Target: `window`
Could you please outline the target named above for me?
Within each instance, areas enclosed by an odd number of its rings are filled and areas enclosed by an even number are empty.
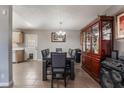
[[[37,46],[37,35],[33,34],[26,34],[25,39],[25,47],[28,48],[36,48]]]

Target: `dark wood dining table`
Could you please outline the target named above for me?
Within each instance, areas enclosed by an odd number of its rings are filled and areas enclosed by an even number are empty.
[[[43,78],[43,81],[47,80],[47,74],[48,76],[47,71],[48,71],[47,62],[48,60],[50,63],[51,59],[51,52],[49,55],[43,58],[43,63],[42,67],[43,65],[42,70],[43,76],[42,74]],[[68,60],[68,62],[71,62],[70,65],[71,63],[70,68],[70,76],[71,80],[74,80],[75,78],[74,63],[74,57],[71,57],[68,53],[66,56],[66,60]]]

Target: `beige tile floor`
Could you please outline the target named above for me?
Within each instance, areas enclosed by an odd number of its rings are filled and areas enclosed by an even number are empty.
[[[47,81],[42,81],[42,62],[38,62],[37,61],[33,62],[25,62],[13,64],[13,79],[14,83],[12,87],[15,88],[50,88],[51,86],[50,79]],[[76,75],[75,80],[68,80],[67,83],[67,87],[70,88],[99,88],[100,86],[97,82],[92,79],[84,70],[82,70],[79,63],[76,63],[75,65],[75,69]],[[60,88],[64,87],[64,82],[62,81],[55,81],[54,83],[54,87],[58,87]]]

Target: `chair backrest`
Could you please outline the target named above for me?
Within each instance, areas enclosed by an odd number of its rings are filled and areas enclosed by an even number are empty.
[[[69,48],[68,53],[70,56],[72,54],[72,50],[73,49]]]
[[[47,55],[49,55],[50,51],[50,49],[45,49]]]
[[[62,53],[62,48],[56,48],[56,52],[58,53]]]
[[[76,52],[75,49],[73,49],[71,55],[73,57],[75,57]]]
[[[45,50],[44,50],[41,51],[42,57],[43,58],[47,56],[47,54]]]
[[[53,52],[51,53],[52,63],[52,67],[55,68],[64,68],[66,63],[66,53],[59,53]]]

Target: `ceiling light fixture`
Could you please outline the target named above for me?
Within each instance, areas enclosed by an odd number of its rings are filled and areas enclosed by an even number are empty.
[[[67,33],[63,31],[62,26],[62,22],[58,23],[60,24],[60,28],[58,32],[57,33],[58,35],[62,35],[62,36],[66,34]]]

